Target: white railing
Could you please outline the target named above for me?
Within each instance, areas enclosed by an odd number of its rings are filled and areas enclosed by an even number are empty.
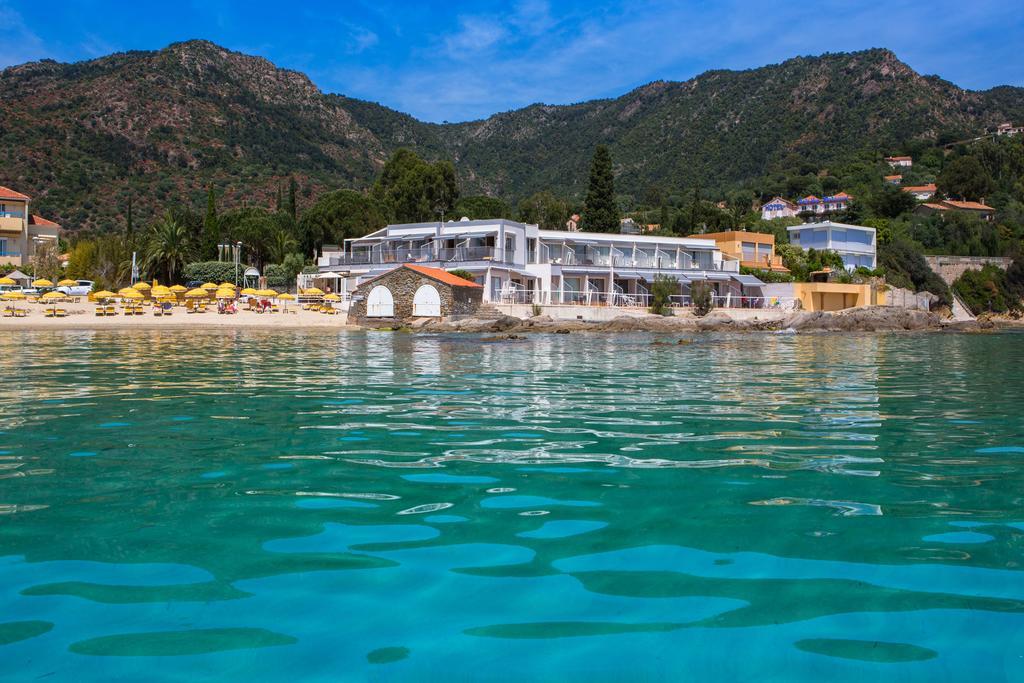
[[[505,304],[517,304],[596,306],[606,306],[620,308],[650,308],[652,296],[647,290],[630,293],[616,290],[611,293],[593,290],[585,292],[570,290],[530,290],[520,287],[514,288],[503,288],[496,303]],[[797,299],[790,297],[776,297],[744,296],[727,294],[712,296],[713,308],[791,310],[795,308]],[[674,295],[669,297],[669,306],[679,308],[687,308],[692,306],[692,299],[690,295]]]

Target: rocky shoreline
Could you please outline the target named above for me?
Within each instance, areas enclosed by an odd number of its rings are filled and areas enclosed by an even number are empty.
[[[942,319],[938,314],[921,310],[887,306],[873,306],[833,312],[818,312],[796,311],[784,317],[760,319],[734,318],[724,311],[716,311],[702,318],[690,316],[624,315],[603,322],[587,322],[580,320],[555,320],[545,314],[524,319],[506,315],[494,317],[469,317],[453,320],[417,319],[408,326],[414,331],[434,332],[498,333],[503,334],[546,333],[563,334],[579,332],[648,332],[661,333],[684,332],[783,332],[792,333],[924,331],[950,330],[955,331],[977,331],[994,328],[994,323],[985,319],[966,323],[951,323]]]

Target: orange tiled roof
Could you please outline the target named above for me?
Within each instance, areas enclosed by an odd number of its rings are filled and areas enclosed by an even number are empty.
[[[923,203],[921,206],[929,208],[935,210],[940,211],[944,211],[948,210],[948,207],[938,203]]]
[[[60,227],[60,225],[54,222],[34,214],[30,214],[29,223],[31,225],[36,225],[48,227]]]
[[[898,175],[888,175],[883,177],[883,179],[887,181],[892,180],[900,180],[902,179],[902,175],[896,174]]]
[[[15,191],[3,186],[0,186],[0,199],[10,199],[24,201],[29,201],[31,197]]]
[[[907,192],[934,192],[938,189],[934,183],[930,183],[925,185],[919,186],[906,186],[901,188],[902,191]]]
[[[475,287],[479,288],[483,286],[450,273],[442,269],[412,264],[404,264],[404,267],[431,278],[452,286]]]
[[[987,211],[994,211],[994,209],[982,203],[970,201],[965,201],[945,200],[945,204],[950,207],[964,210]]]
[[[886,157],[886,161],[897,161],[912,160],[912,156],[892,156],[890,157]]]

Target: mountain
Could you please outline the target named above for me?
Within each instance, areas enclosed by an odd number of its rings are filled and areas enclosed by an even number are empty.
[[[966,91],[936,77],[921,77],[887,50],[805,57],[746,71],[711,71],[685,82],[654,82],[620,97],[565,106],[534,105],[475,122],[433,125],[371,102],[321,92],[305,75],[202,41],[188,41],[157,51],[122,53],[80,63],[35,62],[5,69],[0,75],[0,133],[4,141],[0,182],[36,197],[38,207],[69,228],[111,229],[122,225],[130,193],[137,223],[181,201],[200,208],[208,186],[215,187],[223,205],[272,202],[291,174],[299,180],[301,207],[326,188],[368,186],[393,150],[407,146],[430,158],[449,157],[456,163],[464,193],[486,193],[514,199],[544,188],[568,196],[581,196],[594,146],[603,143],[612,149],[619,191],[639,196],[647,186],[720,188],[758,177],[790,154],[824,166],[860,154],[896,150],[909,141],[973,135],[1004,120],[1024,120],[1024,88],[1001,87],[979,92]]]

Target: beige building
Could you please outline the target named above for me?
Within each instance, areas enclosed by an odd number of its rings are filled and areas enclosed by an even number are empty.
[[[715,233],[709,233],[690,236],[694,238],[714,240],[717,246],[724,255],[734,260],[740,260],[740,266],[778,272],[790,272],[783,266],[781,258],[775,254],[775,237],[771,234],[742,231],[726,231]]]
[[[20,266],[29,264],[38,247],[47,242],[56,243],[61,228],[58,224],[41,217],[30,213],[30,197],[0,185],[0,265],[11,265]]]

